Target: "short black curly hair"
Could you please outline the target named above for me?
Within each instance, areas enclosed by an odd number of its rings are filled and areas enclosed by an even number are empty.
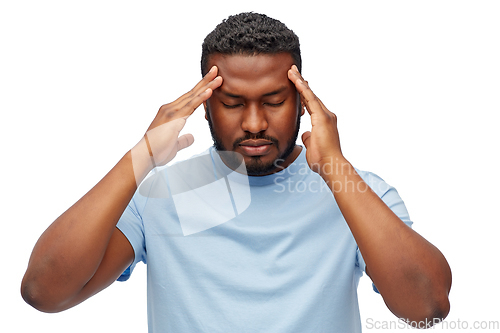
[[[269,17],[265,15],[251,12],[247,12],[231,16],[224,20],[209,34],[206,37],[202,45],[201,69],[203,77],[208,71],[208,64],[210,56],[217,53],[230,55],[233,54],[246,54],[250,55],[263,54],[276,54],[285,52],[290,53],[297,67],[301,72],[301,59],[299,39],[297,35],[284,24],[277,20]]]

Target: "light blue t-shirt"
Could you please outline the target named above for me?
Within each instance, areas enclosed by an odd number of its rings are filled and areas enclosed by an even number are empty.
[[[337,205],[332,193],[321,177],[308,168],[304,148],[297,159],[288,168],[268,176],[250,177],[227,168],[214,149],[188,160],[157,171],[141,185],[123,214],[117,226],[129,240],[135,252],[135,261],[118,280],[127,280],[136,264],[141,261],[147,264],[148,332],[284,332],[362,332],[357,295],[357,287],[365,265],[354,239]],[[406,224],[412,225],[404,204],[396,190],[374,174],[357,170],[359,175]]]

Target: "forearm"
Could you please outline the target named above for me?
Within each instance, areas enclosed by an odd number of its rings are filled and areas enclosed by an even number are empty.
[[[136,165],[136,175],[135,176],[132,160],[132,153],[128,152],[109,172],[106,176],[78,201],[51,224],[47,230],[40,237],[33,250],[22,284],[23,294],[30,295],[50,304],[55,304],[65,301],[80,291],[92,277],[99,266],[118,221],[137,188],[136,176],[143,177],[147,172],[147,167],[138,173],[140,165]]]
[[[401,221],[369,187],[345,159],[331,164],[326,163],[321,174],[332,190],[338,205],[355,238],[367,266],[367,271],[383,297],[388,307],[399,317],[418,321],[433,317],[446,316],[449,308],[448,295],[451,285],[451,273],[448,265],[444,257],[439,250]]]
[[[92,189],[54,222],[41,236],[34,248],[21,286],[24,299],[30,304],[36,304],[37,308],[49,311],[57,311],[76,304],[108,286],[133,260],[133,249],[124,235],[116,229],[116,225],[134,194],[138,185],[155,165],[164,165],[174,158],[178,151],[191,145],[194,139],[191,134],[179,135],[187,119],[222,83],[217,67],[213,66],[203,79],[190,91],[171,103],[162,105],[143,139],[117,163],[115,167]]]
[[[451,284],[451,272],[443,255],[432,245],[403,223],[367,185],[343,156],[341,149],[337,126],[337,116],[328,110],[319,98],[313,93],[308,84],[302,77],[295,65],[288,72],[289,79],[294,83],[303,103],[311,116],[312,129],[303,133],[302,140],[307,149],[306,156],[309,167],[320,175],[330,187],[341,211],[358,245],[367,266],[367,272],[384,298],[386,303],[393,313],[402,318],[419,321],[426,318],[446,316],[449,310],[448,294]]]

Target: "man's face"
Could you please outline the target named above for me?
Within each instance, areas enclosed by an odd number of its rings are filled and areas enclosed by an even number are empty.
[[[211,97],[206,103],[206,117],[209,123],[215,147],[218,151],[233,151],[242,155],[249,175],[262,175],[274,173],[282,169],[276,167],[275,160],[282,167],[288,166],[297,156],[300,152],[300,148],[296,147],[295,143],[298,133],[301,115],[303,114],[295,87],[288,77],[287,72],[294,63],[290,54],[286,53],[282,53],[274,55],[228,55],[216,54],[211,56],[208,69],[215,65],[223,79],[222,85],[214,91]],[[226,164],[232,167],[240,163],[225,160]]]

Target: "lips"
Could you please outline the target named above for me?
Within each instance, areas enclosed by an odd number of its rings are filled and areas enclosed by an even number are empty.
[[[246,155],[251,156],[257,156],[266,155],[271,149],[273,143],[270,141],[262,139],[259,139],[255,140],[246,140],[240,143],[239,145]]]
[[[251,140],[246,140],[240,143],[240,146],[252,146],[254,147],[259,146],[268,145],[272,144],[272,142],[268,140],[262,139],[249,139]]]

